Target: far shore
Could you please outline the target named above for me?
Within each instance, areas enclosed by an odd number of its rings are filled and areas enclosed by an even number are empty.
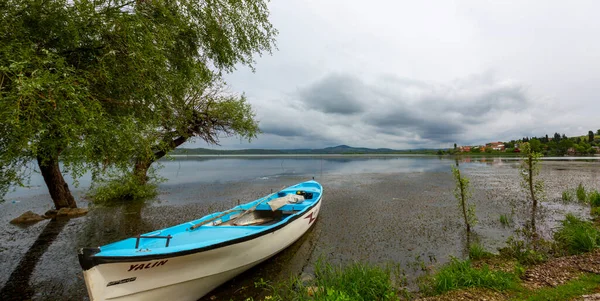
[[[499,158],[512,160],[515,159],[520,159],[520,153],[495,153],[491,154],[483,153],[475,153],[451,155],[442,155],[427,153],[413,153],[391,154],[382,154],[375,153],[371,154],[174,154],[169,157],[176,158],[202,157],[215,158],[231,157],[246,158],[262,158],[285,157],[324,158],[332,158],[363,157],[367,158],[376,157],[433,157],[456,158]],[[542,160],[600,160],[600,153],[592,156],[575,156],[553,157],[542,157]]]

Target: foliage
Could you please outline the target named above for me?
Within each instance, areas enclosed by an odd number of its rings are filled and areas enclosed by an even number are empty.
[[[515,258],[520,264],[527,265],[539,264],[548,260],[550,252],[554,249],[553,243],[538,239],[533,239],[533,235],[529,229],[525,228],[516,230],[516,236],[512,236],[508,238],[506,247],[500,249],[500,255],[507,258]]]
[[[0,28],[0,105],[3,109],[0,113],[0,192],[5,191],[7,185],[24,183],[29,177],[27,163],[39,159],[40,164],[60,164],[74,179],[91,170],[95,176],[109,166],[127,169],[135,156],[149,157],[164,145],[172,144],[161,133],[168,133],[167,138],[188,135],[190,129],[181,125],[193,118],[196,126],[213,129],[215,118],[225,118],[238,124],[226,123],[233,133],[252,138],[257,129],[253,114],[241,96],[236,96],[223,103],[210,93],[219,89],[222,73],[233,71],[238,64],[252,66],[254,55],[272,51],[276,31],[268,21],[268,9],[264,0],[232,1],[196,1],[58,0],[8,0],[1,3]]]
[[[103,181],[95,183],[93,188],[91,188],[87,196],[93,200],[97,204],[106,204],[117,203],[125,201],[141,201],[153,198],[158,195],[157,188],[158,188],[157,183],[159,181],[155,176],[153,181],[142,183],[131,173],[127,173],[125,174],[117,175]]]
[[[578,278],[557,286],[538,289],[534,291],[521,291],[514,299],[518,300],[537,301],[551,301],[574,300],[583,295],[590,294],[595,292],[600,282],[600,275],[592,274],[585,274],[579,278]]]
[[[591,207],[600,207],[600,194],[597,190],[593,190],[595,191],[590,192],[588,198]]]
[[[600,231],[591,222],[582,220],[571,214],[567,214],[561,226],[554,236],[556,242],[557,242],[561,249],[565,250],[570,254],[577,254],[591,251],[600,246]]]
[[[540,140],[536,138],[531,138],[529,142],[530,147],[533,152],[541,152],[541,142]]]
[[[455,258],[452,258],[450,263],[441,268],[437,273],[429,277],[421,287],[424,292],[435,295],[449,291],[463,288],[474,287],[479,287],[488,288],[496,290],[505,290],[517,287],[517,278],[514,274],[501,271],[496,271],[490,270],[488,266],[484,265],[480,268],[474,268],[469,260],[462,261]]]
[[[468,233],[471,231],[471,227],[477,223],[477,219],[475,213],[475,205],[468,202],[468,201],[472,194],[469,181],[467,177],[462,176],[459,169],[453,166],[452,167],[452,172],[456,182],[454,193],[455,197],[459,203],[459,206],[462,211],[465,224]]]
[[[495,256],[491,253],[485,250],[485,249],[481,244],[477,243],[472,243],[469,247],[469,258],[472,260],[478,260],[492,257]]]
[[[548,135],[537,137],[523,137],[522,139],[505,142],[506,152],[508,152],[508,148],[512,148],[521,143],[529,142],[531,144],[531,148],[536,152],[540,152],[546,156],[563,156],[568,154],[571,155],[581,155],[594,154],[595,150],[591,147],[596,144],[596,140],[590,141],[589,137],[582,139],[586,136],[568,138],[565,134],[554,133],[553,138],[549,138]]]
[[[587,194],[585,189],[582,183],[579,183],[579,184],[576,189],[576,195],[579,202],[585,203],[587,200]]]

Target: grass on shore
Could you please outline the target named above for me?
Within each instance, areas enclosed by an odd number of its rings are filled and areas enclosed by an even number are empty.
[[[438,295],[449,291],[454,290],[472,287],[476,287],[487,288],[497,290],[505,290],[511,288],[516,288],[518,285],[518,277],[513,273],[491,270],[486,264],[479,268],[474,268],[470,260],[459,260],[453,257],[451,262],[442,268],[435,274],[425,278],[421,286],[421,291],[428,295]]]
[[[556,233],[554,242],[543,241],[538,239],[535,247],[523,240],[510,239],[499,257],[486,251],[484,247],[476,243],[469,246],[469,259],[465,260],[454,258],[435,273],[426,275],[419,280],[420,295],[431,296],[442,295],[440,301],[455,293],[461,294],[462,289],[480,289],[498,292],[511,300],[568,300],[600,289],[600,275],[588,273],[557,286],[532,290],[523,286],[521,278],[525,273],[525,266],[520,264],[536,264],[544,261],[553,255],[578,254],[591,251],[600,247],[600,232],[593,223],[578,218],[569,213]],[[272,293],[263,300],[305,300],[328,301],[373,300],[404,300],[412,297],[405,289],[398,289],[406,286],[406,277],[390,266],[383,267],[364,263],[353,263],[344,267],[335,265],[319,260],[315,266],[315,278],[304,282],[296,277],[278,289],[262,284]],[[505,265],[508,261],[520,263]],[[458,290],[450,295],[444,294]],[[567,250],[559,253],[555,250]],[[473,260],[479,261],[473,265]]]
[[[600,246],[600,231],[596,228],[592,222],[582,220],[571,214],[567,214],[566,219],[562,222],[562,226],[554,235],[555,240],[559,247],[564,250],[569,254],[578,254],[591,251]]]
[[[292,279],[290,283],[284,284],[287,288],[282,289],[270,288],[273,293],[264,300],[300,300],[323,301],[340,301],[395,300],[399,300],[399,295],[403,292],[397,289],[391,278],[392,272],[392,267],[382,267],[365,263],[354,263],[343,267],[335,265],[319,260],[315,266],[315,278],[307,282],[303,282],[299,279]],[[399,274],[396,278],[401,278]]]
[[[481,244],[477,243],[472,243],[469,247],[469,258],[472,260],[478,260],[487,258],[491,258],[495,255],[491,253],[485,250],[485,249]]]

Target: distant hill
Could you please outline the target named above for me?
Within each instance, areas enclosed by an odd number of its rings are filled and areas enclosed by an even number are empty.
[[[202,148],[179,148],[170,153],[173,155],[269,155],[312,154],[316,155],[321,154],[412,154],[434,154],[437,150],[428,149],[408,150],[397,150],[386,148],[378,148],[376,149],[360,147],[353,147],[346,145],[339,145],[332,147],[328,147],[320,149],[253,149],[231,150],[217,150]]]

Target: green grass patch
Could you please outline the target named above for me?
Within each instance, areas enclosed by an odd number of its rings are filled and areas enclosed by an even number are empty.
[[[469,258],[472,260],[478,260],[488,258],[490,258],[494,256],[493,254],[487,251],[486,251],[484,247],[478,243],[474,243],[469,246]]]
[[[584,187],[582,183],[581,183],[577,186],[576,191],[576,195],[579,202],[585,203],[587,198],[587,194]]]
[[[592,293],[599,287],[600,279],[600,275],[592,274],[585,274],[579,278],[558,286],[549,288],[544,288],[533,291],[524,291],[519,293],[513,300],[542,301],[549,301],[554,300],[559,301],[566,300],[570,300],[576,297]]]
[[[562,192],[562,196],[561,198],[563,202],[567,202],[568,203],[572,202],[574,198],[573,193],[571,190],[566,190]]]
[[[490,270],[488,266],[484,265],[480,268],[474,268],[469,260],[462,261],[452,257],[451,262],[439,270],[436,274],[432,275],[425,279],[421,286],[421,290],[427,294],[436,295],[444,293],[448,291],[472,287],[476,287],[487,288],[497,290],[504,290],[518,287],[518,277],[512,273]]]
[[[366,264],[367,263],[354,263],[343,267],[324,262],[319,260],[315,266],[315,279],[307,283],[302,283],[298,279],[292,280],[291,289],[278,290],[271,296],[275,300],[313,300],[320,301],[389,300],[398,300],[398,291],[391,280],[392,268]],[[283,295],[278,295],[277,291],[283,291]]]
[[[510,222],[510,221],[509,217],[505,214],[501,214],[500,217],[500,223],[504,226],[509,226]]]
[[[554,235],[555,240],[561,249],[565,250],[570,254],[577,254],[591,251],[600,246],[600,231],[594,226],[592,222],[582,220],[571,214],[567,214],[566,217],[558,231]]]

